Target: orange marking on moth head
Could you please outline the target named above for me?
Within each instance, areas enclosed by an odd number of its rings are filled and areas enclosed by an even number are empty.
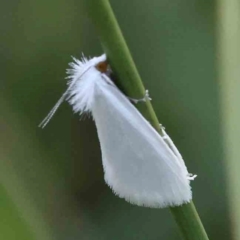
[[[96,68],[96,69],[102,73],[106,73],[108,70],[108,63],[105,61],[99,63],[95,66]]]

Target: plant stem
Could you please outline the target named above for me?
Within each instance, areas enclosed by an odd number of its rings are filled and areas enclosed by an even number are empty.
[[[104,50],[108,57],[111,66],[118,79],[117,85],[121,88],[126,95],[135,98],[139,98],[143,97],[145,93],[145,89],[125,41],[122,34],[109,2],[108,0],[85,0],[87,9],[100,37]],[[169,208],[174,217],[182,235],[184,240],[209,240],[193,203],[193,202],[177,207]],[[150,101],[147,101],[146,104],[141,104],[137,105],[138,109],[142,114],[162,136],[161,127],[159,123]]]
[[[85,0],[89,14],[97,30],[103,46],[105,52],[110,62],[111,67],[118,78],[117,84],[123,91],[127,96],[137,99],[141,98],[145,95],[145,90],[140,77],[130,53],[128,48],[123,37],[120,29],[110,5],[107,0]],[[145,104],[137,104],[138,108],[144,116],[155,128],[155,129],[160,130],[160,127],[155,113],[149,101]]]
[[[190,203],[181,205],[182,206],[175,207],[171,207],[170,210],[178,226],[182,236],[184,240],[207,240],[209,239],[198,214],[193,202],[191,201]]]

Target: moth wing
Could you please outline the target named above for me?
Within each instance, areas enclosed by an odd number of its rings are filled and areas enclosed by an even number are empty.
[[[107,84],[96,84],[94,98],[92,109],[92,113],[95,120],[101,148],[105,181],[119,197],[123,198],[130,202],[141,206],[156,207],[176,206],[190,201],[192,197],[192,193],[187,176],[188,172],[183,161],[179,161],[158,133],[143,117],[124,95],[114,86]]]

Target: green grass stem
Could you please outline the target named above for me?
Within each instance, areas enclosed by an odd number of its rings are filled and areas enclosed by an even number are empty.
[[[105,52],[107,55],[111,66],[118,79],[118,85],[128,97],[141,98],[145,95],[145,89],[130,53],[121,31],[108,0],[85,0],[86,7],[90,17],[95,26]],[[188,240],[208,240],[208,238],[197,212],[193,203],[193,202],[177,207],[169,208],[180,230],[183,239]],[[137,107],[142,114],[160,134],[162,134],[160,125],[157,118],[157,117],[149,100],[144,104],[138,104]]]

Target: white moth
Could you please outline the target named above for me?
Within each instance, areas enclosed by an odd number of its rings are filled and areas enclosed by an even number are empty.
[[[80,60],[74,59],[74,62],[70,63],[71,69],[67,71],[69,80],[68,84],[68,88],[44,120],[40,124],[41,127],[45,127],[63,101],[67,100],[73,107],[74,112],[81,114],[88,112],[91,113],[95,121],[100,142],[105,181],[112,189],[115,194],[131,203],[141,206],[156,207],[177,206],[189,202],[192,198],[191,188],[189,182],[195,177],[188,173],[186,166],[179,152],[167,134],[163,129],[164,137],[161,137],[153,127],[145,119],[129,100],[115,85],[109,77],[106,56],[105,54],[88,60],[84,57]],[[164,141],[167,139],[171,147]]]

